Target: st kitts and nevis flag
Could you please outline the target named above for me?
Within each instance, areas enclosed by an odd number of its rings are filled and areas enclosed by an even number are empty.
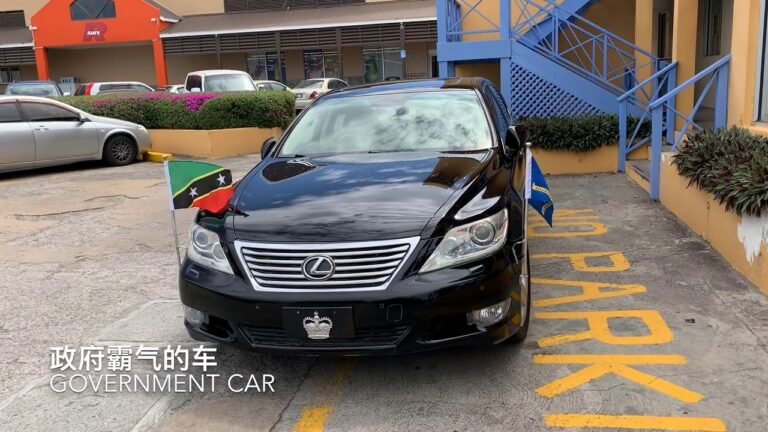
[[[172,210],[194,207],[216,214],[224,213],[234,192],[232,175],[230,171],[214,164],[194,161],[169,161],[165,160],[164,166],[172,200]]]
[[[535,209],[545,220],[551,228],[553,225],[554,203],[553,204],[552,196],[547,183],[543,174],[529,147],[526,152],[526,162],[527,164],[525,197],[529,205]]]

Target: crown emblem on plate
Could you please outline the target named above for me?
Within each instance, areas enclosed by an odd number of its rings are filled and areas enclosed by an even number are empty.
[[[333,324],[331,319],[327,317],[319,317],[318,312],[314,311],[314,317],[306,317],[303,321],[303,327],[307,332],[309,339],[320,339],[320,340],[329,338]]]

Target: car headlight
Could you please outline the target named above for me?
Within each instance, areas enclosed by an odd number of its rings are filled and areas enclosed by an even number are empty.
[[[451,229],[446,235],[418,273],[424,273],[476,260],[492,254],[499,250],[505,243],[507,236],[508,215],[507,208],[489,217]]]
[[[229,274],[234,274],[231,266],[222,246],[218,235],[214,232],[206,229],[196,224],[192,224],[190,231],[190,235],[189,246],[187,252],[187,257],[192,261],[203,266]]]

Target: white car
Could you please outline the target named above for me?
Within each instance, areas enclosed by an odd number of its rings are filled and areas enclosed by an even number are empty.
[[[125,121],[93,115],[63,103],[42,97],[22,96],[0,96],[0,172],[14,171],[47,166],[61,165],[90,160],[102,160],[111,166],[120,166],[129,164],[135,161],[139,155],[150,151],[151,141],[147,129],[140,125]]]
[[[164,91],[168,93],[177,94],[183,93],[185,85],[181,84],[176,84],[178,85],[171,85],[165,88]]]
[[[153,88],[141,82],[126,82],[93,82],[80,84],[77,88],[74,95],[77,96],[92,96],[105,93],[145,93],[154,92]]]
[[[235,70],[203,70],[189,73],[186,78],[184,87],[184,91],[192,93],[207,92],[226,92],[249,91],[258,91],[251,77],[247,72]]]
[[[301,110],[307,107],[317,98],[333,90],[346,88],[350,85],[342,80],[334,78],[315,78],[313,79],[307,79],[302,81],[294,87],[291,91],[296,97],[296,110]]]
[[[291,89],[287,86],[279,82],[270,80],[254,80],[254,83],[259,91],[290,91]]]

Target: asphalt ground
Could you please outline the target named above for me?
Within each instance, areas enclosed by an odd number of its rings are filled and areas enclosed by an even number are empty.
[[[271,356],[221,348],[215,353],[216,365],[208,370],[223,380],[215,389],[184,391],[79,391],[79,382],[57,393],[74,374],[96,377],[102,374],[83,370],[92,363],[78,364],[63,372],[52,348],[103,349],[122,345],[134,352],[177,347],[190,352],[200,348],[183,331],[165,185],[160,164],[143,163],[121,168],[106,168],[92,164],[0,176],[0,282],[0,431],[401,431],[691,430],[768,432],[768,298],[737,273],[702,241],[622,174],[549,178],[557,206],[555,230],[533,222],[531,231],[534,314],[530,335],[524,344],[458,349],[405,356],[365,358],[322,358]],[[256,156],[219,160],[239,177],[259,160]],[[134,358],[131,373],[153,375],[153,362]],[[178,213],[180,237],[183,241],[193,211]],[[183,374],[203,374],[198,365]],[[256,379],[248,391],[243,391],[250,376]]]

